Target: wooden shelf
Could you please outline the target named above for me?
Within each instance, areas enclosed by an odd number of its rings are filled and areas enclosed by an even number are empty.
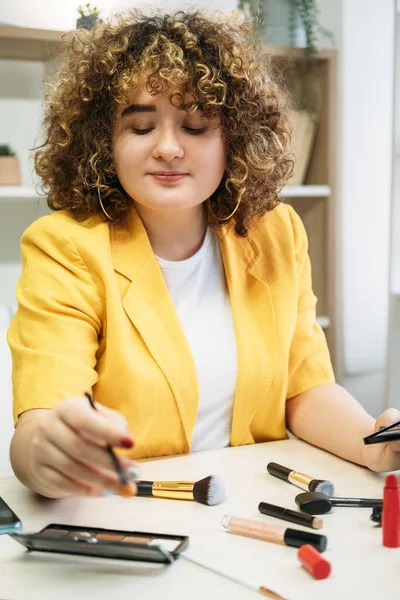
[[[33,29],[29,28],[5,25],[0,25],[0,59],[40,61],[46,61],[52,58],[58,51],[64,31],[58,31],[42,29]]]
[[[41,29],[37,29],[8,25],[0,25],[0,59],[47,61],[56,53],[62,40],[62,36],[68,32],[55,30]],[[284,46],[274,46],[272,45],[267,47],[270,50],[271,56],[277,59],[285,59],[304,60],[304,49]],[[320,50],[316,60],[325,60],[330,59],[333,55],[335,51],[324,50]]]
[[[288,185],[282,189],[282,194],[284,197],[295,198],[318,198],[327,197],[331,194],[331,190],[330,186],[326,185],[308,185],[292,186]]]
[[[273,57],[277,59],[286,59],[299,60],[303,61],[305,58],[305,49],[296,47],[287,46],[271,45],[267,44],[267,48],[270,52]],[[319,61],[330,60],[335,56],[335,50],[324,49],[320,49],[315,59]]]
[[[32,186],[24,185],[18,186],[0,186],[0,200],[9,200],[13,199],[20,200],[24,200],[33,199],[38,200],[46,196],[40,196]]]
[[[290,198],[318,198],[327,197],[330,195],[331,191],[329,186],[315,185],[306,185],[304,186],[286,186],[282,191],[282,196]],[[24,185],[19,186],[0,186],[0,200],[17,199],[23,200],[30,199],[39,199],[45,197],[38,195],[33,186]]]

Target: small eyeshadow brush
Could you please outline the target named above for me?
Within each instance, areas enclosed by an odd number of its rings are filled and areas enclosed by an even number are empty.
[[[120,495],[130,496],[134,495],[132,488],[129,482],[129,479],[126,473],[122,467],[118,458],[113,449],[110,445],[106,445],[106,449],[112,461],[120,481],[121,485]],[[97,409],[91,394],[85,391],[84,393],[90,404],[93,409],[97,411]]]

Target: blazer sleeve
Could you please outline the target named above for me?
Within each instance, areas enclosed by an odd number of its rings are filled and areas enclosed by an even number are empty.
[[[15,423],[21,413],[31,409],[55,407],[60,400],[73,395],[81,395],[92,387],[97,380],[95,365],[102,320],[102,303],[96,286],[71,237],[49,216],[40,219],[30,226],[21,238],[22,272],[16,291],[18,307],[8,331],[8,342],[12,353],[13,411]]]
[[[297,319],[289,355],[288,383],[287,400],[318,385],[335,381],[328,348],[324,332],[316,320],[316,307],[317,299],[312,290],[311,266],[308,251],[308,239],[303,223],[295,211],[289,206],[293,230],[297,270],[298,301]]]

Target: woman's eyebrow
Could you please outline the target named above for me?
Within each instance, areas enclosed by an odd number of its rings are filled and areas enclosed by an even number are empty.
[[[156,106],[153,104],[131,104],[123,110],[121,114],[121,119],[134,113],[152,113],[157,112]],[[189,104],[182,104],[175,107],[179,110],[186,111],[191,105]]]

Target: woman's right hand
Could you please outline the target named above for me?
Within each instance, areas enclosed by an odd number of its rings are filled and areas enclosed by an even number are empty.
[[[27,459],[31,478],[30,487],[42,495],[53,498],[72,496],[93,496],[102,495],[104,491],[133,495],[137,492],[135,484],[130,481],[131,494],[121,485],[112,460],[106,448],[107,445],[128,449],[134,445],[133,438],[127,428],[127,423],[119,413],[97,403],[95,411],[84,397],[70,397],[60,402],[54,409],[27,411],[20,416],[15,436],[29,425],[31,432]],[[137,469],[137,463],[126,457],[118,456],[122,469],[132,468]]]

